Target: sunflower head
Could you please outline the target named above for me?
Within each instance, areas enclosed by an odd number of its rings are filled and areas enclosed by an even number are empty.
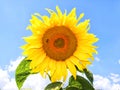
[[[88,33],[89,27],[89,21],[91,20],[86,20],[82,22],[80,22],[81,18],[85,15],[82,13],[78,18],[76,15],[76,10],[74,7],[68,15],[66,12],[66,10],[63,14],[57,5],[56,10],[58,12],[52,11],[54,10],[47,9],[50,15],[50,17],[46,16],[43,16],[37,13],[37,14],[32,15],[32,19],[30,20],[31,24],[26,28],[32,31],[32,35],[28,37],[25,37],[24,39],[27,43],[26,45],[22,46],[22,49],[24,49],[23,55],[27,56],[28,60],[32,60],[30,66],[30,67],[32,70],[32,72],[40,72],[41,75],[44,76],[47,74],[49,74],[53,82],[61,79],[66,80],[68,70],[70,71],[74,78],[76,78],[76,67],[80,70],[82,71],[83,69],[87,68],[87,65],[91,64],[91,63],[93,59],[93,53],[97,53],[96,48],[97,47],[93,45],[97,40],[98,42],[98,38],[96,38],[94,34]]]

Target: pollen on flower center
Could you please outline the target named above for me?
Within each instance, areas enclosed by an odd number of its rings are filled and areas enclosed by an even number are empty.
[[[77,40],[73,32],[68,28],[64,26],[57,26],[53,27],[47,30],[46,31],[43,36],[42,40],[43,46],[43,48],[47,56],[55,60],[65,60],[71,56],[72,56],[75,50],[76,50],[77,44]]]
[[[56,48],[60,48],[64,47],[65,44],[64,39],[60,38],[59,38],[54,41],[54,45]]]

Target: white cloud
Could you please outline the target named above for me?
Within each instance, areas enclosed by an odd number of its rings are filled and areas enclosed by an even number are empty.
[[[105,77],[103,77],[99,75],[94,75],[94,81],[95,79],[94,84],[95,89],[96,89],[100,90],[98,89],[103,90],[111,90],[111,84],[109,83],[111,83],[109,79]]]
[[[17,58],[18,59],[14,61],[10,61],[10,65],[8,67],[8,71],[10,72],[14,72],[19,64],[25,57],[21,56]]]
[[[120,90],[120,84],[113,84],[111,90]]]
[[[33,90],[44,90],[45,86],[47,86],[50,82],[48,77],[46,77],[46,79],[40,76],[40,74],[33,74],[35,75],[30,75],[24,83],[23,87],[21,88],[31,88]]]
[[[109,77],[110,77],[111,80],[115,83],[120,82],[120,75],[118,74],[111,73]]]
[[[18,90],[14,77],[11,77],[10,74],[14,72],[15,72],[16,69],[18,65],[24,58],[25,57],[19,57],[14,61],[10,61],[10,65],[7,66],[5,70],[4,71],[1,67],[0,70],[0,90]],[[45,86],[49,83],[51,82],[49,81],[48,77],[45,79],[40,76],[40,74],[33,74],[35,75],[30,75],[26,80],[24,83],[24,84],[21,90],[44,90]]]
[[[119,65],[120,64],[120,60],[118,60]]]
[[[15,80],[12,78],[11,78],[7,70],[0,69],[0,89],[3,90],[17,90],[17,85],[16,87]]]
[[[5,70],[1,68],[0,69],[0,89],[3,90],[18,90],[17,86],[16,85],[15,79],[9,75],[12,74],[9,72],[15,72],[15,70],[20,62],[24,57],[18,57],[17,60],[13,61],[10,62],[10,65],[7,66]]]
[[[8,79],[10,79],[8,83],[6,83],[4,87],[3,86],[2,90],[18,90],[15,80],[16,79],[10,78]]]
[[[95,59],[98,63],[100,60],[100,58],[96,57],[95,58]]]
[[[94,86],[96,90],[98,89],[99,90],[119,90],[120,88],[120,83],[114,83],[111,79],[110,81],[109,77],[105,77],[98,75],[94,75],[94,81],[95,79],[94,84]]]
[[[14,77],[11,77],[10,74],[15,72],[17,66],[24,57],[18,57],[15,61],[11,61],[10,63],[5,70],[1,68],[0,69],[0,89],[3,90],[18,90]],[[104,77],[100,75],[94,75],[94,86],[96,89],[105,90],[120,90],[120,75],[118,74],[111,73],[108,77]],[[30,75],[26,80],[24,83],[24,84],[21,90],[44,90],[44,87],[49,83],[51,82],[49,81],[48,76],[46,79],[42,78],[40,74],[33,74],[35,75]],[[65,83],[65,85],[63,86],[65,86],[69,83]],[[69,75],[70,77],[70,72]],[[68,82],[68,77],[67,80]]]
[[[7,71],[6,70],[2,70],[0,67],[0,88],[6,85],[6,83],[10,82],[9,81],[9,76]]]

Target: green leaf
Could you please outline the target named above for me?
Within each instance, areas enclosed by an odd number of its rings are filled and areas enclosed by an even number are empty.
[[[88,79],[91,83],[92,85],[93,83],[93,74],[89,71],[86,69],[84,69],[85,74]]]
[[[76,87],[67,87],[66,90],[83,90]]]
[[[70,78],[69,81],[69,86],[67,87],[71,86],[69,87],[75,87],[81,89],[82,89],[82,86],[80,82],[79,84],[79,81],[73,79],[75,78]]]
[[[29,67],[29,65],[31,61],[32,60],[26,60],[26,57],[25,60],[24,58],[18,66],[15,73],[15,77],[18,88],[20,89],[22,86],[27,77],[30,75],[30,71],[31,71]]]
[[[94,90],[93,86],[91,86],[93,85],[89,83],[89,81],[84,78],[85,77],[79,76],[77,74],[76,79],[76,81],[72,75],[69,80],[69,84],[68,88],[69,86],[79,88],[81,90]],[[75,81],[76,83],[74,83]],[[77,83],[77,85],[75,84]],[[78,85],[78,83],[79,83],[79,84]]]
[[[45,90],[61,90],[62,88],[62,82],[55,82],[48,84],[45,88]]]

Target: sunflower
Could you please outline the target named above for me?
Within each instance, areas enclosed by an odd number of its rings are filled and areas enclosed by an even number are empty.
[[[45,9],[49,12],[50,16],[43,16],[37,13],[36,12],[33,16],[32,14],[32,19],[30,20],[31,24],[26,28],[32,31],[32,35],[28,37],[24,37],[24,40],[28,43],[21,47],[24,50],[23,55],[25,55],[29,61],[30,60],[31,60],[30,67],[33,73],[39,72],[44,78],[48,73],[51,78],[52,83],[53,82],[61,79],[65,81],[67,76],[68,71],[68,69],[76,80],[76,73],[77,71],[76,66],[79,70],[83,71],[83,69],[87,68],[87,65],[91,64],[94,58],[93,57],[93,53],[97,53],[96,48],[97,47],[92,45],[97,41],[98,41],[98,38],[95,37],[95,35],[88,32],[89,28],[89,21],[91,20],[86,20],[82,22],[80,22],[81,18],[85,15],[82,13],[78,18],[76,15],[76,8],[73,8],[69,14],[67,14],[66,10],[63,14],[57,5],[56,8],[56,12],[50,9]]]

